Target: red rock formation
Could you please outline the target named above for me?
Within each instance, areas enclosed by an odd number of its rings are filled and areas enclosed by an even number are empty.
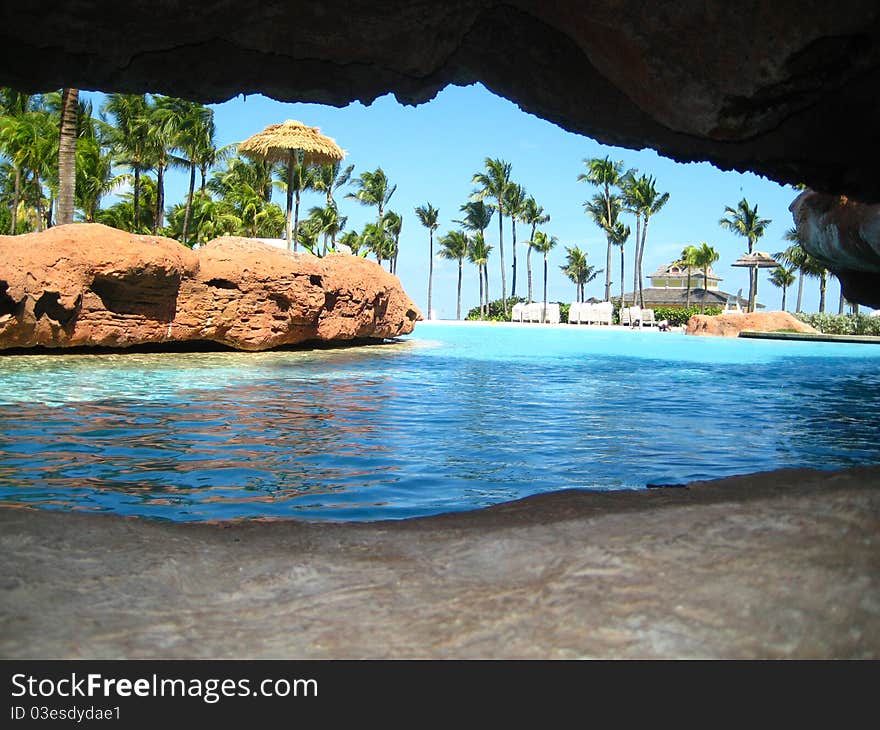
[[[731,313],[713,316],[705,315],[695,315],[690,318],[685,333],[694,335],[736,337],[744,330],[770,332],[781,330],[794,330],[798,332],[813,333],[817,332],[814,328],[802,322],[787,312],[777,311],[742,314]]]
[[[22,236],[0,236],[0,348],[97,346],[116,347],[173,342],[213,342],[244,350],[258,350],[315,340],[334,341],[361,338],[388,338],[411,332],[421,314],[402,289],[399,280],[374,263],[354,256],[333,255],[320,259],[308,254],[293,254],[253,240],[223,237],[194,252],[167,238],[135,235],[97,224],[72,224]]]

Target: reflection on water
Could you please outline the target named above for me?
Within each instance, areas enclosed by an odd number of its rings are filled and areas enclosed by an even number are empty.
[[[853,346],[820,347],[807,343],[744,343],[640,334],[455,328],[423,325],[412,341],[380,347],[311,352],[170,354],[0,358],[0,503],[105,511],[181,520],[298,517],[350,520],[396,518],[467,509],[563,488],[638,489],[649,483],[673,483],[790,466],[832,467],[877,462],[880,451],[880,348]]]

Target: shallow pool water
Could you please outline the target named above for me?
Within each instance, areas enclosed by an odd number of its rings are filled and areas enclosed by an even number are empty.
[[[112,512],[178,520],[290,517],[343,520],[401,518],[470,509],[558,489],[630,489],[788,467],[831,468],[880,462],[880,346],[686,337],[678,334],[521,326],[419,324],[414,334],[387,345],[348,349],[254,353],[137,354],[0,356],[0,503]]]

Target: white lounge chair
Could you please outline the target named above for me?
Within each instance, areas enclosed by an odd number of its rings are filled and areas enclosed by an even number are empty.
[[[605,301],[591,305],[590,315],[588,319],[588,323],[611,325],[613,320],[613,304],[609,301]]]
[[[638,306],[627,307],[620,309],[620,324],[624,326],[635,327],[637,322],[640,328],[642,325],[642,309]]]
[[[523,322],[526,311],[527,304],[522,303],[517,303],[513,305],[512,312],[512,321],[517,322]]]
[[[568,320],[569,324],[582,324],[583,308],[583,303],[577,302],[571,302],[569,310],[569,315]]]
[[[646,308],[641,310],[640,326],[657,326],[657,321],[656,321],[653,309]]]
[[[560,308],[559,303],[555,302],[551,303],[548,302],[545,311],[542,304],[542,322],[550,324],[560,324]]]

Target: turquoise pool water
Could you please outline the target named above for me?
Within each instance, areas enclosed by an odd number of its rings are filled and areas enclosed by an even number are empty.
[[[831,468],[880,462],[880,346],[701,338],[672,334],[490,325],[466,326],[421,323],[413,335],[383,346],[305,352],[0,356],[0,503],[112,512],[178,520],[292,517],[341,520],[401,518],[470,509],[557,489],[631,489],[787,467]]]

